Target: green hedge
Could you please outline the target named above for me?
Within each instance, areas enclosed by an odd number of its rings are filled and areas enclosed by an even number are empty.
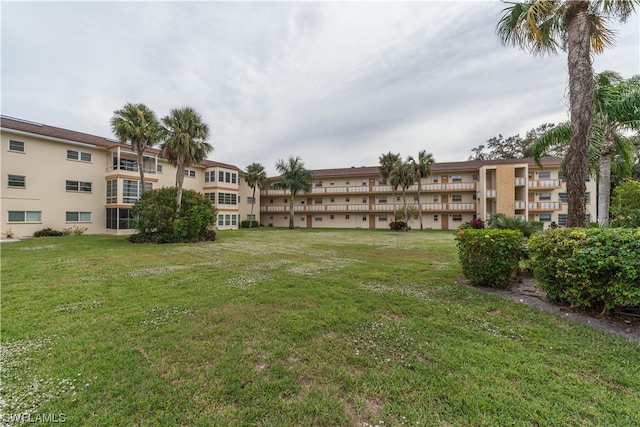
[[[583,306],[587,307],[603,303],[606,310],[619,306],[640,306],[640,229],[604,228],[606,229],[562,229],[550,230],[534,235],[528,242],[530,265],[537,281],[551,299],[567,302],[575,306]]]
[[[251,224],[251,228],[258,228],[259,226],[259,222],[255,220],[251,221],[247,220],[243,220],[241,223],[241,228],[249,228],[250,222]]]
[[[507,288],[517,272],[520,259],[524,257],[525,251],[525,240],[521,231],[496,229],[463,229],[456,232],[456,237],[458,253],[464,276],[476,285],[500,288]]]

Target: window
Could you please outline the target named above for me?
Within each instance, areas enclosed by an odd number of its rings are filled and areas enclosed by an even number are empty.
[[[255,214],[251,215],[252,214],[247,214],[247,220],[251,221],[255,221],[256,220],[256,216]]]
[[[141,184],[139,180],[133,180],[123,179],[123,203],[128,204],[133,204],[139,199],[141,192]],[[145,182],[145,190],[147,191],[152,189],[152,182]]]
[[[227,225],[227,226],[231,225],[231,214],[225,214],[225,225]]]
[[[249,196],[248,198],[247,196],[247,204],[255,204],[256,202],[256,198],[254,197]]]
[[[314,184],[315,187],[322,187],[323,185],[322,181],[315,181]]]
[[[205,182],[215,182],[215,171],[205,171]]]
[[[452,182],[462,182],[462,176],[458,175],[454,175],[453,177],[452,175]]]
[[[479,175],[477,174],[473,174],[472,176],[472,180],[477,181],[479,180]]]
[[[591,202],[591,194],[590,192],[586,192],[585,195],[586,204],[590,204]]]
[[[232,173],[231,176],[231,183],[237,183],[237,175],[236,173]]]
[[[91,222],[92,220],[92,216],[91,212],[68,212],[70,211],[66,212],[66,222]]]
[[[567,214],[559,214],[558,217],[558,225],[561,226],[566,226],[567,222]]]
[[[346,180],[345,183],[345,185],[350,185],[350,181],[348,180]]]
[[[378,179],[378,184],[381,185],[385,185],[387,184],[387,180],[383,178],[379,178],[381,179]]]
[[[547,222],[551,221],[551,215],[550,213],[547,213],[543,214],[539,214],[539,220],[542,221]]]
[[[437,202],[439,201],[439,197],[438,195],[434,195],[433,198],[433,202]]]
[[[439,216],[438,214],[434,214],[433,216],[433,220],[434,222],[438,222],[439,220]]]
[[[315,216],[314,219],[316,221],[322,221],[323,219],[323,217],[321,216]]]
[[[538,178],[541,179],[550,179],[551,177],[551,172],[549,171],[542,171],[538,173]]]
[[[224,224],[224,216],[225,215],[222,214],[218,215],[218,224],[219,226],[223,226]]]
[[[349,220],[350,219],[350,215],[348,214],[346,214],[345,217],[346,220]]]
[[[106,203],[109,204],[113,204],[117,203],[117,180],[108,180],[106,183]]]
[[[330,185],[334,185],[336,183],[334,181],[330,181]]]
[[[551,199],[551,194],[550,192],[547,192],[543,193],[539,193],[538,199],[541,201],[550,201]]]
[[[559,198],[559,202],[560,201],[564,203],[567,203],[567,193],[563,192],[562,193],[558,193]]]
[[[25,188],[26,186],[26,178],[25,176],[13,175],[8,175],[8,187],[17,188]]]
[[[563,172],[561,171],[558,172],[558,177],[562,182],[566,182],[566,178]]]
[[[400,202],[401,201],[401,197],[400,196],[396,196],[396,202]]]
[[[75,150],[72,150],[68,149],[67,151],[66,158],[70,160],[76,160],[86,162],[91,162],[92,160],[92,154],[88,152],[83,152]]]
[[[330,216],[330,220],[334,220],[335,217],[332,213]]]
[[[229,172],[225,172],[225,181],[226,183],[230,183],[231,181],[231,173]],[[226,219],[225,217],[225,221],[226,223]],[[226,224],[229,225],[231,224]]]
[[[195,178],[196,174],[195,170],[185,169],[184,172],[184,174],[186,177]]]
[[[438,183],[439,181],[438,177],[434,176],[433,179],[433,183]]]
[[[92,190],[92,184],[91,182],[87,182],[75,181],[66,180],[66,191],[83,192],[91,192]]]
[[[350,197],[345,197],[345,201],[348,202],[350,202]]]
[[[224,182],[224,176],[225,176],[223,171],[219,171],[218,176],[218,181],[220,182]],[[224,224],[219,224],[222,225]]]
[[[25,142],[21,141],[13,140],[9,139],[9,151],[20,152],[25,152]]]
[[[462,214],[453,214],[452,216],[452,220],[455,221],[462,221]]]
[[[231,225],[237,225],[237,215],[233,214],[232,216],[231,214]]]
[[[367,216],[365,215],[362,216],[362,221],[366,221],[367,220]]]
[[[272,204],[274,203],[274,199],[269,199],[269,203]]]
[[[233,193],[225,193],[222,192],[218,193],[218,205],[236,205],[237,203],[237,195]]]
[[[335,202],[335,198],[333,197],[331,197],[330,200],[331,203]]]
[[[314,202],[317,206],[317,204],[322,204],[322,198],[315,198]]]
[[[8,211],[8,222],[41,222],[41,211]]]
[[[413,201],[415,202],[419,202],[419,199],[417,195],[414,195],[413,197]]]
[[[210,192],[208,193],[204,193],[204,196],[207,197],[214,203],[216,202],[216,193],[214,192]]]
[[[387,215],[385,214],[381,214],[378,216],[378,220],[381,222],[385,222],[389,219],[387,219]]]
[[[381,203],[387,203],[387,197],[385,196],[381,196],[378,198],[378,202]]]
[[[362,203],[367,203],[367,197],[362,197]]]
[[[462,195],[452,195],[451,198],[452,198],[452,202],[462,202]]]
[[[156,169],[157,173],[163,173],[163,166],[161,164],[157,164]]]
[[[365,179],[362,180],[362,185],[365,186],[368,184],[367,180]]]

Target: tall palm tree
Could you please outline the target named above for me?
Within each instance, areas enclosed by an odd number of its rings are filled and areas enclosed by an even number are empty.
[[[389,152],[380,156],[379,157],[379,172],[381,176],[391,187],[392,196],[393,204],[393,214],[395,220],[396,206],[396,202],[395,191],[398,187],[391,184],[390,179],[391,174],[396,165],[401,162],[401,158],[400,153],[396,154]]]
[[[408,214],[406,198],[406,191],[416,180],[415,170],[410,163],[399,162],[392,171],[390,177],[391,185],[402,189],[404,208],[404,220],[408,225]]]
[[[598,221],[601,226],[608,226],[611,189],[611,174],[613,169],[618,176],[630,176],[633,165],[633,155],[635,148],[632,138],[625,135],[628,131],[640,130],[640,74],[627,80],[623,79],[619,74],[611,71],[605,71],[595,76],[594,105],[594,114],[588,150],[588,169],[598,176]],[[538,163],[542,151],[552,145],[565,146],[569,145],[571,134],[571,126],[567,123],[562,123],[543,135],[535,143],[533,149],[534,157]]]
[[[591,52],[599,53],[612,44],[614,39],[613,31],[606,26],[613,17],[623,23],[640,2],[640,0],[527,0],[513,3],[503,10],[503,15],[497,26],[497,33],[503,43],[515,45],[539,55],[554,53],[560,48],[567,51],[568,57],[571,141],[565,161],[568,199],[568,226],[584,226],[586,222],[586,186],[584,180],[587,170],[587,157],[590,127],[593,116],[593,72],[591,62]]]
[[[313,173],[305,168],[301,158],[299,156],[293,157],[291,155],[287,161],[281,159],[277,161],[275,165],[277,172],[281,174],[278,181],[272,183],[271,186],[275,189],[290,190],[289,223],[289,228],[294,229],[294,209],[293,207],[295,196],[300,192],[310,193],[311,189],[311,183],[313,179]]]
[[[252,226],[253,218],[253,212],[255,201],[256,188],[262,189],[265,184],[267,177],[265,169],[260,163],[255,163],[255,162],[247,166],[247,172],[245,176],[245,180],[247,184],[253,191],[250,219],[249,224],[249,228],[253,227]]]
[[[160,126],[155,113],[143,104],[137,104],[127,103],[122,109],[114,111],[114,115],[110,121],[112,130],[121,143],[126,143],[128,140],[137,155],[137,160],[140,177],[141,193],[145,191],[144,168],[144,160],[143,156],[144,150],[148,147],[152,147],[158,142]]]
[[[426,153],[426,149],[419,152],[417,160],[410,156],[409,155],[408,161],[411,165],[413,167],[416,178],[418,185],[417,193],[418,199],[418,209],[420,225],[420,229],[423,230],[422,209],[422,205],[420,201],[421,179],[429,176],[431,171],[431,166],[435,163],[435,159],[431,153]]]
[[[214,149],[207,141],[209,134],[209,126],[203,122],[202,116],[190,107],[172,109],[169,115],[162,118],[163,127],[162,131],[163,139],[161,146],[162,154],[171,164],[177,168],[176,179],[178,210],[181,204],[185,168],[195,164],[199,164]]]

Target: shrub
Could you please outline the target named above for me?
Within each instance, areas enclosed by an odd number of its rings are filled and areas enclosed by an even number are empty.
[[[523,234],[519,231],[513,230],[486,229],[482,230],[474,229],[464,229],[456,232],[456,237],[458,253],[464,276],[476,285],[498,288],[507,288],[518,270],[519,262],[524,255],[525,247]]]
[[[251,228],[258,228],[259,226],[259,222],[255,220],[251,221],[247,220],[245,220],[241,222],[241,228],[249,228],[249,224],[251,223]]]
[[[64,235],[81,235],[86,231],[89,229],[85,227],[74,226],[72,227],[64,228],[62,231]]]
[[[2,232],[2,237],[5,238],[10,239],[14,238],[15,235],[13,231],[10,228]]]
[[[530,262],[535,278],[551,299],[566,302],[574,306],[590,307],[596,304],[603,304],[605,312],[617,306],[640,306],[640,229],[601,228],[603,229],[564,229],[548,230],[532,237],[529,241],[528,245],[531,258]]]
[[[543,222],[533,222],[527,221],[519,217],[509,217],[503,214],[493,214],[489,222],[488,228],[501,229],[507,229],[520,231],[524,236],[528,238],[536,232],[543,230]]]
[[[640,227],[640,181],[627,181],[615,188],[613,192],[610,209],[611,217],[611,225],[619,227]]]
[[[210,228],[216,222],[216,211],[210,199],[199,193],[191,190],[183,190],[181,206],[179,210],[176,199],[177,190],[174,186],[145,192],[135,204],[133,210],[137,217],[136,226],[137,233],[129,237],[129,241],[135,243],[149,242],[154,243],[170,243],[215,240],[215,233],[211,233]]]
[[[36,237],[42,237],[59,236],[63,236],[66,234],[62,231],[56,230],[50,227],[48,227],[34,232],[33,236]]]
[[[408,229],[407,223],[403,221],[394,221],[389,224],[391,230],[398,231],[407,231]]]
[[[485,223],[483,219],[479,217],[476,218],[473,218],[470,222],[471,227],[475,229],[484,229],[485,227]]]

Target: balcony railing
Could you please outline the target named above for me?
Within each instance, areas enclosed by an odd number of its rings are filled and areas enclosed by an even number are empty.
[[[376,185],[371,188],[367,185],[362,186],[313,187],[310,194],[336,194],[340,193],[344,194],[363,193],[392,193],[392,188],[388,185]],[[448,191],[474,191],[476,188],[476,182],[470,182],[468,183],[438,183],[422,184],[421,191],[427,192]],[[260,192],[261,196],[288,195],[291,193],[287,190],[269,189],[265,189]],[[415,184],[407,188],[406,192],[411,193],[416,193],[419,185]],[[401,192],[401,189],[397,189],[396,192]]]
[[[562,210],[562,202],[529,202],[528,205],[530,211],[557,211]]]
[[[497,194],[497,190],[487,190],[486,193],[486,197],[489,198],[496,198]]]
[[[394,204],[331,204],[329,205],[294,205],[294,212],[311,212],[315,213],[328,212],[361,212],[365,211],[376,212],[393,212]],[[423,211],[463,211],[476,212],[476,203],[428,203],[421,206]],[[289,212],[289,205],[269,205],[260,207],[261,212]],[[399,203],[394,206],[399,210],[403,209],[403,204]]]
[[[529,180],[528,183],[528,187],[531,188],[560,188],[561,186],[561,181],[557,179],[544,179],[542,180]]]
[[[517,186],[522,186],[526,185],[526,179],[521,177],[516,177],[514,180],[514,185]]]
[[[528,202],[522,201],[515,201],[514,208],[517,210],[526,209],[527,203]]]

